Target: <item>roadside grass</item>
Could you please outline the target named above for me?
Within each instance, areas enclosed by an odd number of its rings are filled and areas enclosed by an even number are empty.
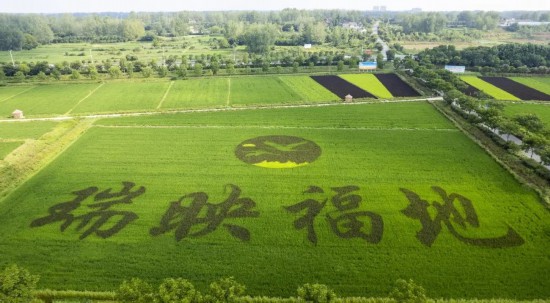
[[[231,79],[230,104],[233,105],[267,105],[275,103],[292,103],[298,101],[303,101],[301,96],[289,87],[282,81],[276,77],[237,77]]]
[[[22,140],[29,139],[37,139],[45,133],[53,129],[58,122],[50,121],[23,121],[21,122],[0,122],[0,139],[18,139]]]
[[[0,140],[0,160],[1,160],[7,155],[25,142],[23,141],[19,141],[5,142],[1,142]]]
[[[518,114],[534,114],[538,116],[549,128],[550,126],[550,104],[534,103],[511,103],[505,105],[504,111],[505,115],[511,117]]]
[[[546,94],[550,95],[550,77],[510,77],[510,79],[542,92]]]
[[[349,82],[365,90],[379,98],[386,99],[392,99],[393,95],[388,90],[373,74],[344,74],[338,76]]]
[[[341,99],[319,84],[308,76],[280,76],[279,79],[286,85],[296,92],[300,96],[302,101],[314,102],[331,101],[336,101]]]
[[[225,106],[228,95],[228,78],[203,78],[199,79],[179,80],[175,81],[161,107],[169,109],[184,108],[210,107]]]
[[[246,285],[249,295],[292,296],[298,285],[309,282],[331,285],[340,296],[386,296],[390,285],[398,278],[413,277],[419,284],[428,286],[429,297],[464,298],[544,298],[550,296],[550,281],[542,279],[550,269],[549,214],[535,193],[520,184],[476,144],[454,127],[427,103],[394,104],[390,103],[283,109],[244,110],[105,119],[99,121],[55,160],[0,203],[0,254],[6,263],[17,263],[42,276],[39,287],[81,290],[111,290],[124,279],[139,277],[155,284],[167,277],[184,277],[205,290],[210,282],[224,276],[232,276]],[[96,185],[100,191],[112,188],[112,194],[121,190],[123,180],[147,188],[143,195],[134,198],[131,204],[117,204],[109,210],[134,212],[139,218],[110,238],[103,239],[93,234],[82,240],[78,240],[84,229],[77,230],[75,222],[61,233],[62,220],[36,228],[30,228],[31,221],[48,215],[49,207],[75,199],[74,191]],[[150,234],[151,228],[159,226],[171,203],[190,193],[205,192],[209,203],[214,206],[227,201],[230,190],[226,184],[237,185],[242,191],[238,197],[253,199],[258,216],[225,218],[219,228],[202,236],[187,236],[177,242],[173,230],[157,236]],[[269,135],[298,136],[314,142],[322,149],[321,156],[312,164],[292,169],[267,169],[242,162],[235,155],[235,148],[246,139]],[[444,202],[431,186],[441,186],[448,194],[457,193],[470,200],[479,221],[479,227],[469,224],[461,227],[452,220],[440,223],[442,228],[431,246],[422,245],[417,238],[421,227],[420,221],[406,216],[401,212],[411,204],[399,188],[410,189],[428,202]],[[367,211],[380,215],[384,221],[381,242],[370,243],[360,238],[340,238],[333,230],[327,216],[336,217],[343,214],[334,207],[335,187],[359,186],[345,197],[361,198],[359,208],[343,212]],[[305,229],[295,229],[295,222],[309,211],[292,213],[283,208],[307,200],[327,201],[312,225],[318,239],[316,246],[307,239]],[[474,239],[502,237],[510,226],[526,241],[522,246],[506,248],[479,247],[467,244],[448,229],[450,223],[461,236]],[[222,224],[234,224],[250,231],[250,241],[240,241]],[[89,213],[92,200],[87,199],[72,213],[76,216]],[[373,233],[372,220],[360,216],[364,233]],[[467,216],[461,203],[454,201],[457,212],[453,218]],[[325,193],[307,193],[309,186],[318,186]],[[205,224],[191,226],[191,234],[201,231]],[[183,219],[177,215],[170,222],[181,226]],[[181,204],[187,206],[193,198],[187,197]],[[437,211],[431,206],[431,216]]]
[[[160,82],[107,82],[90,96],[73,109],[72,113],[76,114],[83,113],[118,112],[148,110],[154,110],[161,100],[166,90],[169,86],[171,82],[165,81]]]
[[[39,85],[28,91],[0,103],[0,116],[7,116],[12,113],[14,109],[19,109],[23,111],[26,116],[49,115],[58,115],[66,113],[69,109],[76,105],[79,100],[83,98],[99,85],[98,83],[82,84],[55,84]]]
[[[520,99],[509,93],[491,84],[486,82],[479,78],[474,76],[461,76],[460,79],[465,82],[469,84],[491,96],[497,100],[519,101]]]

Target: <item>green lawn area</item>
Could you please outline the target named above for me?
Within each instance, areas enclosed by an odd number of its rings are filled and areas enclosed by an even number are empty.
[[[461,80],[469,84],[478,89],[491,96],[495,99],[498,100],[519,101],[520,99],[509,93],[491,84],[486,82],[479,78],[475,76],[460,76]]]
[[[296,92],[300,96],[302,101],[336,101],[341,99],[319,84],[310,77],[308,76],[282,76],[278,78],[286,85]]]
[[[550,104],[521,103],[514,103],[512,104],[507,104],[504,110],[505,114],[510,117],[519,114],[535,114],[550,128]]]
[[[546,298],[550,296],[550,281],[544,278],[550,271],[550,215],[533,191],[522,185],[475,143],[453,126],[427,103],[343,105],[308,108],[241,110],[212,113],[193,113],[107,119],[101,120],[52,162],[0,203],[0,254],[5,264],[16,263],[41,276],[39,288],[94,290],[112,290],[124,279],[139,277],[155,284],[167,277],[185,277],[204,291],[210,282],[221,277],[232,276],[247,286],[247,294],[290,297],[304,283],[322,283],[333,287],[340,296],[386,296],[392,283],[399,278],[412,278],[426,288],[429,296],[435,298]],[[299,137],[316,143],[321,153],[307,165],[290,169],[270,169],[242,162],[237,150],[250,147],[258,155],[275,153],[248,142],[250,138],[284,136]],[[111,194],[121,191],[124,180],[136,184],[127,188],[131,194],[143,186],[146,191],[133,197],[131,203],[93,205],[119,198],[102,191],[112,188]],[[113,215],[97,232],[80,239],[92,226],[91,222],[78,230],[76,226],[94,214]],[[270,140],[263,142],[288,156],[308,152],[303,143],[293,146]],[[56,211],[68,210],[68,215],[47,219],[49,207]],[[118,233],[108,234],[122,218],[129,221]],[[303,228],[296,228],[307,213],[314,214]],[[60,226],[72,219],[72,223],[62,233]],[[444,206],[437,210],[433,200]],[[431,206],[423,212],[422,202]],[[429,233],[418,235],[424,227]],[[316,243],[307,233],[316,235]]]
[[[549,95],[550,95],[550,77],[510,77],[510,79],[540,91]]]
[[[160,82],[106,82],[89,97],[84,100],[70,112],[72,113],[118,112],[125,112],[156,109],[169,86],[171,82],[165,81]]]
[[[0,140],[0,160],[10,153],[22,144],[24,143],[23,141],[11,142],[1,142]]]
[[[236,78],[231,78],[230,91],[230,104],[235,105],[266,105],[276,103],[294,103],[297,101],[303,101],[302,97],[277,77],[240,77]]]
[[[376,96],[376,97],[384,99],[390,99],[394,97],[383,84],[372,74],[345,74],[338,76],[349,82]]]
[[[226,106],[229,91],[228,90],[229,81],[232,81],[228,78],[206,78],[202,79],[194,79],[175,81],[161,107],[164,108],[191,108],[212,106],[215,107]]]
[[[61,115],[66,113],[78,103],[82,99],[92,92],[92,91],[101,84],[94,83],[92,84],[54,84],[40,85],[30,90],[10,99],[0,103],[0,116],[8,116],[15,109],[19,109],[23,111],[25,116],[48,115]]]
[[[25,91],[30,90],[36,87],[37,86],[0,86],[0,104],[1,106],[1,102],[5,101]]]
[[[37,139],[45,133],[51,130],[56,126],[58,122],[48,121],[26,121],[22,122],[0,122],[0,139],[14,139],[18,140],[31,139]]]

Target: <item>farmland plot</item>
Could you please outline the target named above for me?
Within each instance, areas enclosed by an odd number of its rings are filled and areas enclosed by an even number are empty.
[[[414,97],[421,95],[409,85],[396,75],[394,74],[375,74],[376,78],[388,89],[393,96],[398,97]]]
[[[170,109],[177,108],[215,107],[224,106],[227,104],[227,100],[229,96],[229,82],[232,81],[228,78],[213,78],[211,79],[192,79],[181,81],[175,81],[161,107]]]
[[[369,92],[379,98],[391,99],[393,96],[383,84],[372,74],[351,74],[347,75],[339,75],[340,77],[349,82]]]
[[[94,83],[92,84],[57,84],[36,86],[36,87],[0,103],[0,116],[8,116],[14,109],[18,109],[22,110],[26,116],[46,115],[61,115],[66,113],[78,103],[82,99],[92,92],[92,91],[101,84]]]
[[[517,101],[521,99],[495,86],[491,84],[486,82],[479,78],[474,76],[461,76],[460,79],[470,85],[478,89],[491,96],[497,100],[504,100]]]
[[[14,139],[18,140],[31,139],[37,139],[45,133],[53,129],[58,122],[46,121],[23,121],[21,122],[0,122],[0,139]]]
[[[507,104],[503,112],[508,116],[513,116],[517,114],[534,114],[538,116],[549,128],[550,126],[550,106],[545,104],[518,103],[511,104]]]
[[[242,77],[240,78],[231,78],[229,98],[230,104],[241,105],[263,105],[275,103],[292,103],[298,101],[302,101],[302,97],[278,78],[274,77]]]
[[[0,141],[0,160],[4,159],[3,158],[14,150],[22,144],[23,144],[23,141],[19,141],[5,142]]]
[[[510,77],[510,79],[527,86],[549,95],[550,95],[550,77]]]
[[[181,114],[101,120],[55,161],[0,203],[0,253],[6,263],[15,262],[42,276],[40,287],[79,289],[110,289],[128,277],[139,277],[155,283],[166,277],[183,276],[204,290],[209,282],[223,276],[232,276],[247,285],[247,293],[280,296],[294,295],[298,285],[308,282],[329,284],[342,296],[385,296],[390,284],[398,278],[411,277],[427,288],[431,297],[540,298],[550,296],[550,281],[541,278],[549,275],[549,213],[540,203],[535,193],[522,186],[479,147],[451,125],[425,102],[400,106],[392,104],[369,104],[281,110],[271,114],[269,109],[248,110],[246,118],[237,120],[245,111]],[[297,163],[293,168],[267,168],[259,163]],[[77,226],[81,221],[107,219],[107,224]],[[111,199],[108,191],[122,194],[123,202]],[[309,123],[304,125],[291,119],[299,116]],[[409,113],[414,106],[420,107],[418,116]]]
[[[481,77],[481,79],[497,87],[506,91],[523,100],[533,100],[550,101],[550,96],[544,93],[525,85],[504,77]]]
[[[337,76],[311,76],[311,78],[342,99],[348,94],[356,98],[376,98],[375,96],[368,92],[353,84],[352,84]]]
[[[130,111],[151,110],[157,107],[169,86],[170,82],[108,82],[103,85],[90,96],[77,105],[71,112],[75,114],[82,113],[109,112],[121,112]]]
[[[308,76],[282,76],[278,78],[286,85],[296,92],[300,96],[302,101],[308,101],[306,102],[315,101],[332,101],[339,100],[340,98],[323,87],[316,82]]]
[[[4,86],[0,87],[0,102],[2,102],[24,92],[32,89],[36,87],[37,86]]]

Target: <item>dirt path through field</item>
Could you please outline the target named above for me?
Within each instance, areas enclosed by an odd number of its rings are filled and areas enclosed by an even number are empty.
[[[174,83],[174,81],[171,81],[169,85],[169,86],[165,92],[158,105],[156,108],[156,109],[160,109],[164,101],[168,95],[168,94]]]

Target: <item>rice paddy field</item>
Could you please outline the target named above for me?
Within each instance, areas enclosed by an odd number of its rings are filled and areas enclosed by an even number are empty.
[[[23,144],[23,141],[14,141],[4,142],[0,141],[0,160],[1,160],[10,153],[22,144]]]
[[[542,92],[546,94],[550,95],[550,77],[510,77],[510,79]]]
[[[394,98],[393,96],[383,84],[377,79],[375,75],[371,74],[349,74],[347,75],[340,75],[340,77],[353,84],[365,90],[379,98],[388,99]]]
[[[550,127],[550,104],[532,103],[514,103],[505,105],[504,113],[509,116],[513,116],[517,114],[536,114],[546,125]]]
[[[246,285],[250,295],[289,296],[303,283],[322,283],[333,287],[340,296],[386,296],[396,278],[414,278],[434,298],[500,298],[529,299],[550,297],[550,233],[550,215],[535,193],[519,183],[509,173],[426,102],[335,105],[303,108],[247,109],[98,119],[78,140],[41,171],[0,202],[0,254],[4,262],[18,264],[41,276],[39,288],[87,290],[110,290],[128,277],[138,277],[155,283],[167,277],[184,277],[203,289],[213,280],[230,275]],[[268,88],[283,85],[277,80],[261,80]],[[156,101],[167,87],[154,87]],[[292,91],[284,91],[274,99],[292,95]],[[244,86],[246,81],[234,83],[230,86]]]

